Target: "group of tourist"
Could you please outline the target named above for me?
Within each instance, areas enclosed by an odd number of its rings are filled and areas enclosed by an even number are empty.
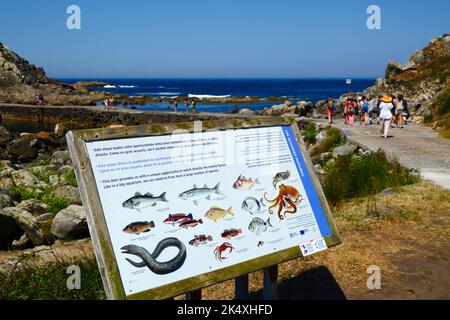
[[[186,114],[187,112],[188,114],[191,110],[194,113],[196,113],[196,101],[194,100],[190,103],[188,99],[185,99],[184,104]],[[175,112],[178,112],[178,102],[179,101],[175,100],[173,108]],[[171,108],[172,107],[168,106],[168,109],[171,110]]]
[[[391,95],[385,95],[383,96],[379,96],[377,102],[375,102],[375,98],[369,99],[365,96],[357,98],[349,97],[344,104],[345,125],[350,126],[354,126],[354,122],[359,118],[360,126],[364,125],[365,126],[372,124],[372,119],[378,119],[376,124],[381,124],[380,133],[381,137],[387,138],[389,129],[394,126],[401,129],[406,123],[405,118],[409,117],[408,104],[403,95],[398,95],[398,97]],[[333,98],[330,96],[326,105],[326,112],[329,124],[333,124],[333,117],[336,111],[336,104]]]
[[[44,104],[44,98],[42,94],[37,95],[34,99],[34,103],[39,106],[43,106]]]
[[[117,105],[117,101],[115,99],[111,98],[109,99],[105,99],[103,102],[105,106],[106,110],[111,110],[115,109]]]

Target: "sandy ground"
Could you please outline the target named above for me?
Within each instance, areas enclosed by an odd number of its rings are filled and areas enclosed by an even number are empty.
[[[427,127],[410,123],[402,129],[394,128],[390,129],[388,139],[380,138],[380,127],[375,124],[365,127],[359,125],[359,122],[355,122],[355,126],[345,126],[344,119],[338,119],[334,121],[334,126],[341,128],[347,134],[348,138],[375,151],[382,147],[389,155],[397,158],[404,166],[420,170],[422,177],[450,190],[450,140],[441,138],[438,133]],[[316,120],[317,123],[326,124],[327,120]]]

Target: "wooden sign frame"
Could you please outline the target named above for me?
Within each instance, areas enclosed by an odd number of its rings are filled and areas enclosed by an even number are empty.
[[[91,236],[107,299],[164,299],[196,290],[293,259],[303,256],[300,247],[296,246],[271,254],[240,263],[215,271],[203,274],[160,287],[127,296],[123,287],[100,199],[86,146],[87,142],[150,136],[167,135],[179,128],[194,133],[194,122],[184,123],[154,124],[141,126],[94,129],[71,131],[67,133],[67,141],[86,214]],[[326,245],[330,247],[340,244],[341,240],[332,218],[330,209],[319,181],[313,169],[313,165],[307,151],[296,122],[291,117],[252,117],[254,118],[202,121],[202,130],[215,129],[219,130],[281,126],[291,125],[293,131],[314,186],[331,232],[331,236],[325,237]]]

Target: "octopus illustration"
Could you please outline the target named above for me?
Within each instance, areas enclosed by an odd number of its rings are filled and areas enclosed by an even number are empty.
[[[286,213],[293,214],[297,213],[297,205],[303,200],[301,195],[297,189],[292,186],[281,184],[279,188],[279,193],[276,198],[271,200],[267,198],[267,193],[264,194],[264,198],[269,202],[269,213],[273,215],[273,208],[278,207],[278,215],[281,221],[284,219],[283,212],[286,217]]]

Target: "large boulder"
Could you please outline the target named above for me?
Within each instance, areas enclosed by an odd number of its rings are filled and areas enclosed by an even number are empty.
[[[16,210],[15,219],[17,224],[24,232],[33,244],[34,246],[38,246],[43,244],[45,240],[41,228],[41,226],[37,218],[27,211],[23,210],[19,208],[11,208]]]
[[[17,239],[24,233],[31,242],[36,246],[43,244],[44,240],[39,221],[30,213],[18,207],[8,207],[0,210],[0,247],[9,247],[13,240]]]
[[[68,185],[64,185],[66,186],[61,186],[59,187],[51,193],[52,196],[57,197],[64,198],[68,200],[71,204],[75,204],[80,205],[82,204],[81,197],[78,188]]]
[[[11,174],[13,180],[16,186],[17,185],[21,185],[27,187],[32,187],[36,186],[40,184],[40,180],[33,174],[29,171],[25,169],[21,169],[21,170],[16,171]]]
[[[348,143],[343,146],[337,147],[333,150],[333,157],[338,158],[336,157],[345,156],[353,153],[357,150],[357,146],[353,144],[349,143]]]
[[[35,149],[31,148],[29,142],[24,141],[20,139],[17,139],[9,144],[7,147],[7,152],[11,155],[18,157],[22,157],[30,159],[34,159],[37,155],[37,153]]]
[[[58,212],[53,221],[51,228],[51,233],[55,236],[60,239],[76,239],[85,237],[89,236],[89,232],[86,220],[86,215],[83,207],[76,205],[72,205]]]

